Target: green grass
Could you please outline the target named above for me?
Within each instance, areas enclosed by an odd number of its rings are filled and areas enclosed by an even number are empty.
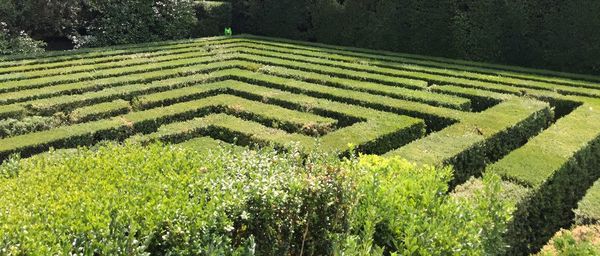
[[[344,156],[352,145],[359,152],[403,157],[415,162],[436,165],[453,165],[456,171],[450,185],[459,186],[471,177],[489,173],[499,174],[507,187],[515,188],[519,195],[505,197],[517,205],[509,232],[515,253],[534,251],[544,244],[550,235],[574,220],[573,210],[600,173],[600,77],[570,74],[422,56],[326,45],[245,35],[238,36],[163,42],[53,53],[33,57],[23,56],[3,57],[0,61],[0,118],[8,127],[0,140],[0,161],[15,153],[29,156],[45,152],[52,148],[70,148],[96,144],[103,140],[177,143],[203,152],[227,143],[236,148],[271,146],[284,150],[298,144],[305,150],[317,149]],[[597,211],[597,205],[588,203],[594,195],[593,188],[579,205],[578,216]],[[50,120],[49,125],[40,125],[40,120]]]

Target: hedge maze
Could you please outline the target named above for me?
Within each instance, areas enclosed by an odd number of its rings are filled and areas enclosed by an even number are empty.
[[[592,185],[600,176],[600,78],[420,56],[314,44],[244,35],[232,37],[156,43],[61,53],[51,53],[41,57],[4,59],[0,63],[0,159],[4,160],[16,153],[26,157],[55,148],[68,148],[93,144],[106,140],[174,143],[203,150],[225,143],[238,147],[272,145],[283,149],[298,145],[305,150],[317,149],[346,154],[351,143],[361,152],[405,157],[413,162],[454,165],[456,172],[453,184],[465,189],[476,186],[477,180],[466,181],[485,172],[494,172],[503,177],[508,200],[514,200],[518,205],[509,235],[516,254],[538,249],[559,227],[569,225],[572,221],[597,222],[600,218],[600,184]]]

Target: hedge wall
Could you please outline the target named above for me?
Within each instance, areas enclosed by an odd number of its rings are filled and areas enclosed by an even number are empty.
[[[545,68],[582,73],[600,73],[600,26],[600,1],[580,0],[567,1],[549,0],[406,0],[402,1],[382,0],[232,0],[234,16],[234,31],[248,33],[337,44],[490,62]]]

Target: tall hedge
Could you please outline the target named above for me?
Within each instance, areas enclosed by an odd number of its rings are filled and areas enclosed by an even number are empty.
[[[82,3],[87,0],[62,0],[58,1],[40,0],[2,0],[0,4],[0,21],[6,23],[9,29],[15,31],[23,31],[36,39],[52,37],[61,37],[73,35],[76,31],[83,21],[80,19],[79,14],[82,9]]]
[[[234,10],[234,30],[240,32],[337,44],[473,60],[553,69],[564,71],[586,73],[600,73],[600,14],[600,1],[580,0],[567,1],[547,0],[353,0],[233,0]]]

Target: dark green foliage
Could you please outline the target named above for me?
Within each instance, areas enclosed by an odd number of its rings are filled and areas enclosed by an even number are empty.
[[[450,15],[443,11],[448,9],[448,3],[441,1],[370,1],[350,0],[344,1],[342,5],[336,0],[321,0],[311,6],[311,15],[315,41],[362,47],[418,52],[426,52],[433,55],[446,55],[448,50],[444,45],[450,38]]]
[[[195,9],[198,22],[194,29],[193,36],[198,37],[216,36],[223,35],[224,29],[231,27],[232,21],[232,7],[230,2],[206,1],[195,2]]]
[[[39,53],[45,51],[41,48],[45,45],[43,42],[34,40],[28,35],[23,31],[18,32],[9,30],[7,25],[0,20],[0,55],[5,55]]]
[[[56,37],[65,37],[75,35],[78,29],[84,22],[80,16],[84,1],[80,0],[62,0],[58,1],[36,0],[3,0],[0,6],[0,22],[5,22],[11,30],[20,31],[24,31],[37,39]]]
[[[262,1],[250,0],[237,0],[232,2],[233,6],[235,31],[265,35],[275,35],[288,38],[299,39],[310,39],[312,31],[309,8],[310,1],[304,0],[266,0]]]
[[[237,31],[249,33],[338,44],[466,59],[520,65],[586,73],[600,73],[600,47],[597,43],[600,39],[600,2],[583,0],[568,1],[516,0],[503,1],[493,0],[428,0],[424,1],[360,0],[273,1],[251,0],[234,0],[234,25]]]
[[[88,27],[90,37],[88,45],[99,46],[147,42],[161,40],[178,39],[191,37],[193,29],[197,22],[194,12],[193,2],[189,0],[168,0],[164,1],[144,0],[130,0],[126,1],[116,0],[90,0],[88,3],[88,14],[90,17],[90,24]]]

